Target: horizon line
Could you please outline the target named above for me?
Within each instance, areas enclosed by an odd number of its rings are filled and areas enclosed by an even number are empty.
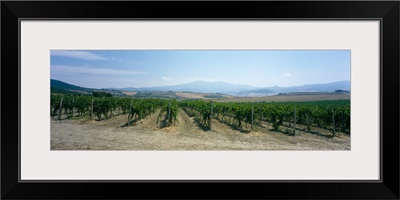
[[[133,89],[145,88],[164,87],[170,87],[187,84],[198,82],[214,83],[218,83],[218,82],[235,85],[242,85],[249,86],[262,89],[264,88],[279,87],[283,88],[292,87],[303,86],[321,84],[326,84],[338,82],[342,82],[346,81],[351,82],[351,80],[340,80],[331,82],[317,83],[313,83],[297,85],[287,86],[276,86],[278,85],[272,86],[262,86],[264,87],[255,86],[248,84],[244,84],[232,83],[221,81],[210,81],[200,80],[184,83],[173,85],[156,86],[134,87],[123,87],[115,88],[117,87],[101,88],[97,88],[81,86],[74,84],[70,83],[60,80],[50,78],[50,80],[54,80],[66,83],[72,85],[85,88],[92,89],[100,89],[98,90],[107,89],[114,89],[118,90],[125,89],[130,89],[135,88]]]

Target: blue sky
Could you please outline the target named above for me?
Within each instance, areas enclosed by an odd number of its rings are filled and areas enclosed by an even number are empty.
[[[148,87],[174,85],[188,83],[195,81],[220,81],[228,83],[250,85],[260,87],[283,86],[293,86],[306,84],[323,83],[346,80],[350,80],[350,50],[325,50],[321,51],[287,50],[276,51],[266,50],[78,50],[50,50],[51,78],[84,87],[97,88]]]

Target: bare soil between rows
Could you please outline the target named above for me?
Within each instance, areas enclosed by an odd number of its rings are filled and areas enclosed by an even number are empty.
[[[120,115],[105,120],[99,121],[83,119],[81,120],[51,120],[51,150],[351,150],[350,136],[345,134],[340,133],[336,136],[332,138],[297,130],[295,136],[291,136],[280,132],[274,132],[267,128],[259,127],[254,131],[246,131],[235,129],[219,120],[214,119],[212,122],[212,130],[205,130],[201,128],[193,118],[189,116],[180,108],[176,124],[170,127],[161,128],[160,123],[156,124],[159,113],[159,111],[144,119],[133,123],[129,126],[125,126],[128,119],[128,115]]]

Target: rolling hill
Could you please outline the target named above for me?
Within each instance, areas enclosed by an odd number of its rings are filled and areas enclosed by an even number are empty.
[[[94,92],[103,91],[101,92],[106,92],[110,93],[115,96],[127,96],[123,94],[118,90],[99,89],[91,88],[87,88],[78,86],[61,81],[52,79],[50,81],[51,91],[51,93],[68,94],[91,94]]]
[[[333,92],[337,90],[350,91],[350,81],[341,81],[329,83],[317,84],[312,84],[288,87],[277,87],[279,86],[261,88],[242,84],[233,84],[222,82],[215,82],[197,81],[185,84],[176,85],[170,86],[148,87],[132,88],[134,87],[126,88],[119,88],[97,89],[82,87],[51,79],[51,84],[52,90],[65,91],[83,93],[91,93],[95,91],[103,91],[112,93],[113,95],[122,96],[126,96],[121,91],[140,92],[181,92],[204,93],[213,93],[226,94],[234,96],[243,97],[270,96],[284,93],[315,92]]]

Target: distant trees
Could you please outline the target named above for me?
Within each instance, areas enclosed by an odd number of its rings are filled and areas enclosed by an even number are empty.
[[[111,93],[103,92],[94,92],[93,91],[92,96],[97,97],[112,97],[112,94]]]
[[[344,92],[345,93],[351,93],[349,91],[345,90],[335,90],[336,93]]]

